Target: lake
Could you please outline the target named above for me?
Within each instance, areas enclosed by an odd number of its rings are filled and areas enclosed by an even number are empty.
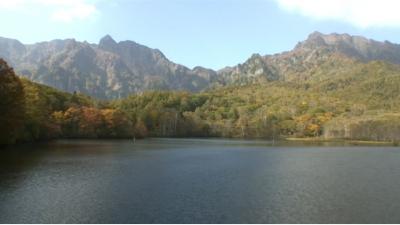
[[[127,140],[63,140],[46,143],[13,147],[0,151],[0,223],[400,223],[400,148],[380,146],[348,146],[344,144],[296,145],[286,143],[273,143],[265,141],[251,141],[215,139],[147,139],[134,142]]]

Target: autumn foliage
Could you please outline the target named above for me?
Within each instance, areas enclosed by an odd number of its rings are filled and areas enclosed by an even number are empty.
[[[64,111],[57,111],[52,114],[52,118],[61,129],[63,135],[61,136],[73,138],[125,138],[133,136],[133,126],[131,122],[128,118],[125,113],[115,109],[99,109],[92,107],[82,106],[84,107],[71,107]]]
[[[301,82],[281,81],[215,88],[201,93],[191,93],[179,91],[155,91],[133,94],[126,98],[110,101],[93,99],[79,93],[67,93],[17,77],[4,61],[0,59],[0,133],[0,144],[6,144],[21,141],[47,140],[53,138],[140,138],[149,136],[154,137],[226,137],[275,139],[287,137],[316,137],[399,141],[399,125],[400,77],[398,72],[400,68],[380,62],[373,62],[366,64],[355,64],[332,76],[325,74],[325,70],[318,72],[318,79],[312,79]]]

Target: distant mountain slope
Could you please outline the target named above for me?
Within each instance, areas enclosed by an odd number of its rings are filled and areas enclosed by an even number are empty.
[[[258,54],[255,54],[245,62],[236,66],[225,68],[219,71],[220,76],[219,79],[222,84],[236,84],[243,85],[251,83],[257,83],[261,81],[273,81],[277,80],[286,81],[296,81],[300,82],[317,77],[313,75],[320,73],[321,65],[324,65],[324,72],[329,74],[336,73],[336,71],[341,70],[343,65],[351,64],[355,62],[368,62],[376,60],[380,60],[391,63],[400,64],[400,45],[387,42],[380,42],[368,39],[358,36],[351,36],[347,34],[333,34],[325,35],[318,32],[313,32],[305,41],[298,43],[292,51],[284,52],[279,54],[262,56]]]
[[[25,45],[16,40],[0,38],[0,56],[10,63],[15,69],[17,73],[34,81],[48,85],[65,91],[72,92],[78,91],[99,98],[117,98],[126,96],[130,94],[150,90],[179,90],[198,91],[207,87],[209,83],[217,75],[214,71],[201,68],[191,70],[181,65],[176,64],[170,61],[158,50],[143,46],[131,41],[116,42],[108,35],[101,39],[99,45],[75,41],[74,39],[56,40],[29,45]]]

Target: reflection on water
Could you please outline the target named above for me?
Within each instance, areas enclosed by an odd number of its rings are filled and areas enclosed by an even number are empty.
[[[138,141],[134,144],[130,141],[84,141],[72,140],[14,147],[0,152],[0,223],[400,223],[400,151],[397,147],[376,147],[346,146],[342,143],[330,144],[332,146],[295,146],[283,143],[211,139],[149,139]]]

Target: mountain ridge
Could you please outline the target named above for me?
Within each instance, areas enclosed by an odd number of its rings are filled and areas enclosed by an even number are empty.
[[[0,57],[5,58],[15,69],[17,73],[34,81],[60,89],[64,91],[73,92],[77,91],[98,98],[118,98],[149,90],[182,90],[197,92],[210,88],[231,85],[242,85],[263,82],[286,81],[290,82],[294,81],[301,82],[315,78],[314,73],[323,65],[333,64],[330,68],[325,69],[330,73],[338,69],[337,65],[342,65],[356,63],[366,63],[378,60],[400,65],[400,45],[386,41],[381,42],[363,37],[337,33],[325,34],[318,32],[313,32],[303,41],[296,44],[292,50],[270,55],[254,54],[244,62],[234,66],[226,67],[216,71],[199,66],[192,69],[170,61],[160,50],[151,48],[129,40],[116,42],[110,35],[106,35],[96,44],[91,44],[85,41],[81,42],[71,39],[56,39],[51,41],[25,45],[14,39],[0,38]]]
[[[395,64],[400,64],[400,45],[391,43],[387,41],[381,42],[370,39],[360,36],[352,36],[348,34],[339,34],[335,33],[329,34],[323,34],[319,32],[314,32],[309,35],[307,39],[298,43],[292,50],[270,55],[253,54],[249,59],[242,63],[232,67],[227,67],[218,71],[225,83],[246,84],[264,81],[274,81],[279,80],[290,81],[311,78],[310,71],[327,62],[350,60],[355,60],[364,63],[380,60]],[[333,70],[338,68],[332,68]]]
[[[0,56],[10,63],[15,69],[17,73],[34,81],[60,89],[64,91],[73,92],[78,91],[99,98],[117,98],[148,90],[176,90],[199,91],[205,88],[214,75],[210,70],[201,70],[202,76],[196,74],[196,70],[192,70],[182,65],[171,62],[160,50],[149,48],[132,41],[115,42],[110,35],[105,35],[98,44],[90,44],[86,42],[80,42],[73,39],[55,40],[26,45],[14,39],[0,38]]]

